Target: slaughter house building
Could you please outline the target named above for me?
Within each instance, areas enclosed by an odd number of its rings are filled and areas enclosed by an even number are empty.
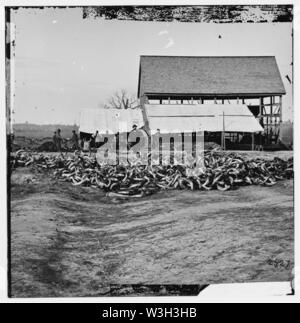
[[[210,134],[210,138],[218,140],[221,132],[230,143],[238,145],[242,142],[249,145],[252,137],[252,149],[255,133],[263,133],[263,145],[273,145],[277,143],[282,116],[282,96],[286,94],[275,56],[204,57],[172,56],[141,56],[140,61],[138,87],[138,96],[141,102],[145,125],[149,132],[153,132],[158,128],[166,127],[165,132],[172,132],[171,125],[176,124],[175,128],[179,130],[179,124],[195,124],[193,131],[204,131]]]

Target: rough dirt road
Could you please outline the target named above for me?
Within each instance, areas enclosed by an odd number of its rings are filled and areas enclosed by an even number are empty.
[[[290,279],[291,268],[276,268],[267,261],[271,259],[280,259],[293,262],[294,227],[293,204],[293,180],[283,181],[272,187],[247,186],[233,191],[222,192],[218,191],[200,192],[181,191],[163,192],[148,198],[121,201],[109,199],[100,191],[90,188],[76,187],[64,182],[55,182],[46,174],[32,173],[30,169],[19,168],[12,174],[11,189],[11,258],[12,274],[11,278],[12,296],[16,297],[87,296],[111,295],[110,284],[202,284],[243,282],[286,281]]]

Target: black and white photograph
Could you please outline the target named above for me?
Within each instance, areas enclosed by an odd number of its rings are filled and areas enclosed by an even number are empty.
[[[191,5],[54,6],[6,6],[5,11],[6,146],[7,153],[8,298],[39,298],[196,296],[211,292],[216,285],[244,284],[258,287],[273,283],[278,284],[274,291],[281,296],[295,296],[294,122],[294,5]]]

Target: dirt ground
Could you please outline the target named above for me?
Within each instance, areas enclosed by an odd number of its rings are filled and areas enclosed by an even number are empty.
[[[272,187],[249,186],[226,192],[215,191],[203,192],[177,191],[161,192],[151,197],[133,200],[120,200],[107,198],[102,191],[84,187],[74,187],[70,183],[54,181],[47,173],[34,173],[30,168],[19,168],[12,173],[11,184],[11,288],[13,297],[64,297],[124,295],[143,294],[143,288],[138,292],[131,288],[117,289],[109,285],[130,284],[185,284],[207,284],[218,283],[286,281],[291,278],[291,268],[276,267],[268,260],[282,260],[294,262],[293,180],[285,180]],[[287,158],[292,156],[292,152],[277,152],[276,156]],[[260,153],[264,157],[274,158],[275,153]]]

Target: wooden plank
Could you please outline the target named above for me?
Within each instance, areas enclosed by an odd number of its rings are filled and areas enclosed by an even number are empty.
[[[186,117],[191,118],[197,118],[208,117],[212,118],[210,117],[215,117],[215,115],[149,115],[150,118],[182,118]],[[245,116],[248,117],[250,116]]]
[[[264,102],[263,97],[261,97],[260,100],[259,115],[260,118],[263,114],[263,100]]]
[[[267,113],[264,105],[263,107],[263,115],[266,115]]]
[[[224,98],[229,98],[233,100],[237,98],[237,95],[239,98],[252,99],[257,99],[261,97],[277,96],[279,96],[283,94],[281,93],[259,93],[248,95],[250,94],[241,93],[237,94],[231,93],[220,93],[216,94],[216,93],[212,94],[204,93],[188,93],[190,94],[182,93],[151,93],[149,92],[144,94],[148,96],[148,97],[155,100],[156,99],[161,99],[159,98],[168,99],[168,97],[170,97],[176,99],[184,99],[192,97],[200,97],[212,100],[215,98],[221,99]]]
[[[145,126],[145,129],[149,136],[151,133],[149,122],[146,111],[145,106],[145,104],[148,100],[148,98],[144,96],[142,96],[140,101],[142,110],[142,114]]]
[[[222,139],[222,147],[225,151],[226,150],[226,146],[225,133],[225,114],[223,110],[223,124]]]
[[[280,106],[276,107],[275,108],[274,115],[280,114]]]
[[[280,96],[280,124],[282,121],[282,96]]]
[[[272,104],[264,104],[264,106],[280,106],[280,103],[274,103]]]
[[[270,114],[273,115],[273,98],[271,95],[270,100]]]
[[[267,117],[274,117],[272,116],[279,117],[280,115],[280,113],[275,113],[277,114],[265,114],[262,116]]]

